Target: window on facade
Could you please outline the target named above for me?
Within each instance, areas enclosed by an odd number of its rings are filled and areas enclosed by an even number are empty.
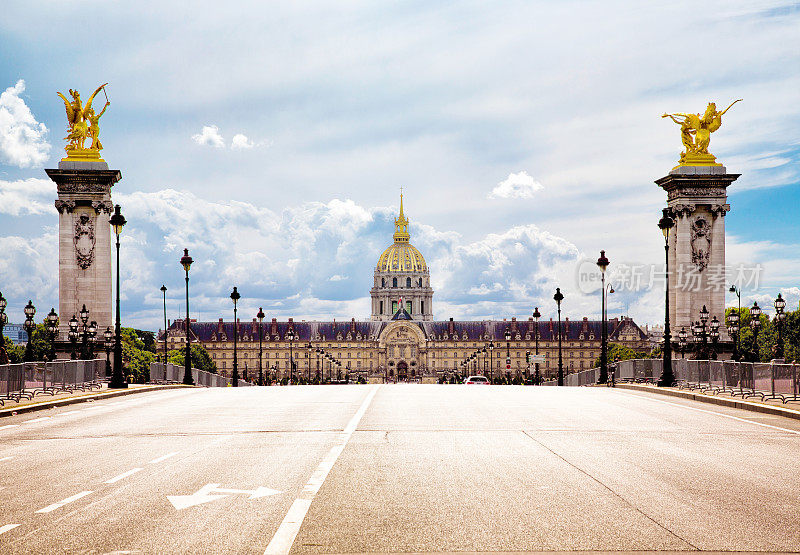
[[[396,313],[396,312],[398,308],[398,301],[392,301],[392,314]]]
[[[382,314],[384,313],[384,302],[382,301],[380,301],[380,308],[379,313]]]
[[[423,313],[424,315],[424,301],[420,301],[420,313]]]
[[[410,301],[406,301],[406,310],[409,314],[412,313],[412,302]]]
[[[422,278],[419,278],[418,282],[418,286],[421,287],[422,287],[423,282]]]
[[[406,287],[409,288],[411,287],[411,279],[409,276],[406,280]]]
[[[381,286],[384,287],[385,287],[385,278],[381,278]]]
[[[393,282],[391,283],[393,283],[392,287],[395,288],[398,286],[397,283],[397,278],[395,278],[397,277],[393,278]]]

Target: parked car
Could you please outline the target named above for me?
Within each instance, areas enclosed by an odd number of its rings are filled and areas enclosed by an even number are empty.
[[[490,385],[489,380],[485,376],[477,375],[475,376],[470,376],[465,379],[464,384]]]

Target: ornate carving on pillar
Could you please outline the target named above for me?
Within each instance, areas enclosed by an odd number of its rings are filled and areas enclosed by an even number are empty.
[[[110,201],[93,201],[91,205],[97,214],[104,212],[110,215],[113,213],[114,209],[113,203]]]
[[[85,270],[91,266],[94,258],[95,241],[94,224],[91,218],[86,214],[81,214],[77,219],[75,225],[75,232],[73,240],[75,248],[76,260],[79,267]]]
[[[711,224],[702,216],[697,218],[692,222],[691,229],[691,251],[692,261],[697,267],[700,273],[708,266],[712,244],[711,241]]]
[[[696,204],[683,204],[679,203],[675,204],[671,207],[675,216],[679,218],[683,217],[687,217],[691,215],[696,209]]]
[[[726,203],[727,204],[717,204],[711,205],[709,209],[712,214],[716,217],[724,217],[729,210],[730,212],[730,205]]]
[[[65,200],[57,199],[55,202],[55,207],[60,214],[65,212],[70,213],[74,210],[75,206],[75,201],[71,200]]]

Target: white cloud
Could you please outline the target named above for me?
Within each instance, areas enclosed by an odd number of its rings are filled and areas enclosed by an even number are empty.
[[[219,131],[219,128],[215,125],[211,125],[207,126],[203,126],[201,133],[192,135],[192,139],[199,145],[205,145],[212,146],[216,148],[225,148],[225,143]]]
[[[536,192],[544,188],[540,182],[534,180],[525,170],[518,173],[512,173],[504,180],[503,180],[486,196],[491,199],[505,198],[503,199],[516,198],[521,198],[523,199],[532,198]]]
[[[48,179],[30,178],[11,182],[0,180],[0,214],[5,214],[13,216],[55,213],[53,201],[56,196],[56,188],[55,183]]]
[[[0,96],[0,159],[7,163],[21,168],[41,166],[47,159],[51,145],[46,141],[47,129],[44,124],[37,122],[29,108],[20,96],[25,90],[25,82],[21,78],[14,86],[6,89]]]
[[[250,149],[256,145],[248,137],[242,134],[237,134],[233,137],[231,145],[231,149],[235,150]]]

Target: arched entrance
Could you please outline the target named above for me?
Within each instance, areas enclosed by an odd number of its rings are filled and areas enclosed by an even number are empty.
[[[397,376],[398,380],[406,380],[408,376],[408,364],[404,361],[400,361],[397,365]]]

